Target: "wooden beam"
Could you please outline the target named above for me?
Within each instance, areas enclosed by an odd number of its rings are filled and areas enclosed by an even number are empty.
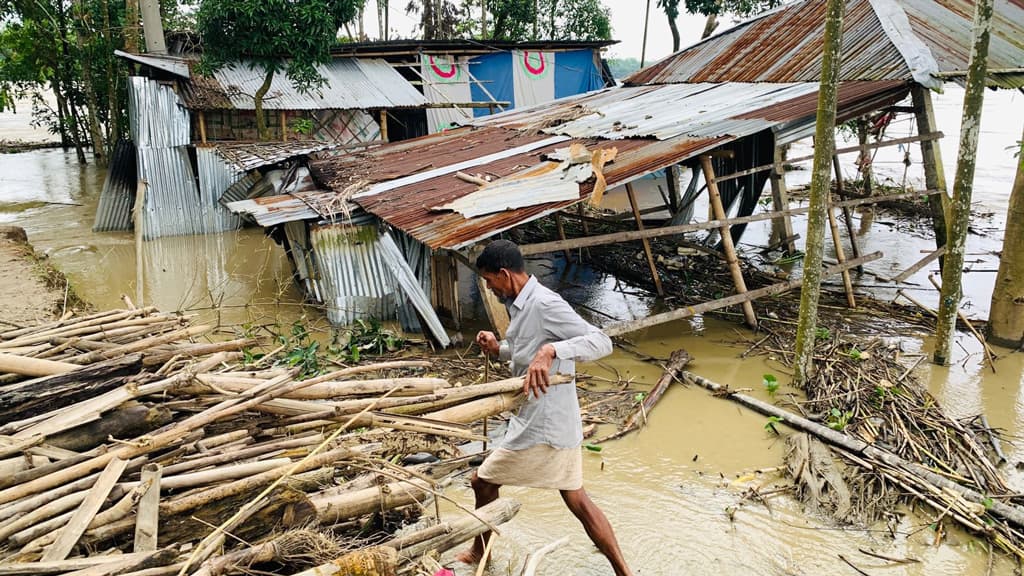
[[[800,278],[750,291],[744,294],[739,294],[663,313],[632,321],[619,323],[608,326],[603,331],[610,336],[619,336],[623,334],[672,321],[689,317],[764,297],[783,293],[801,286],[804,281]],[[874,252],[857,259],[851,259],[844,264],[831,266],[823,270],[823,277],[831,276],[855,266],[876,260],[882,257],[882,252]]]
[[[713,167],[711,163],[711,155],[702,155],[700,159],[712,206],[717,220],[721,221],[720,233],[727,264],[729,268],[737,293],[744,294],[747,290],[731,235],[730,229],[715,178]],[[757,329],[757,319],[752,304],[748,301],[744,301],[742,305],[746,322],[750,328]]]
[[[389,142],[387,123],[387,109],[380,109],[380,132],[381,140],[385,142]]]
[[[639,240],[645,238],[655,238],[675,235],[702,230],[720,228],[723,222],[718,220],[675,226],[626,231],[582,238],[578,238],[525,245],[520,247],[521,253],[526,256],[559,251],[567,248],[571,249],[596,246],[620,242]],[[875,197],[854,199],[833,203],[834,207],[867,205],[909,198],[915,198],[939,193],[934,191],[900,193]],[[809,208],[805,206],[790,209],[727,219],[725,223],[732,225],[768,220],[785,215],[808,213]]]
[[[143,484],[149,482],[137,506],[136,521],[133,546],[133,552],[145,552],[157,550],[159,510],[162,469],[160,465],[155,463],[151,463],[143,466],[140,479]]]
[[[279,114],[279,120],[281,132],[281,136],[282,142],[288,142],[287,119],[287,114],[285,110],[281,110]]]
[[[674,215],[679,208],[681,200],[679,185],[680,170],[678,165],[671,165],[666,170],[666,177],[668,193],[670,213]]]
[[[772,169],[776,167],[776,163],[764,165],[741,171],[719,177],[716,176],[716,182],[721,182],[742,177],[747,176]],[[781,171],[781,165],[780,167],[780,173]]]
[[[944,134],[938,131],[931,131],[921,135],[877,142],[866,147],[872,149],[887,147],[916,142],[929,142],[943,138]],[[861,145],[837,149],[834,154],[843,154],[861,151]],[[809,155],[788,160],[788,162],[794,163],[813,159],[814,155]]]
[[[664,296],[664,291],[661,282],[660,276],[657,270],[649,239],[641,238],[643,246],[656,291],[659,296]],[[639,208],[636,198],[634,190],[631,184],[627,183],[625,186],[635,219],[636,219],[637,230],[642,232],[644,230]]]
[[[577,204],[578,215],[584,232],[584,236],[590,236],[590,231],[588,221],[585,212],[584,203],[581,202]],[[585,248],[583,252],[588,260],[592,259],[588,248]]]
[[[947,239],[947,206],[948,201],[946,180],[944,172],[940,146],[936,142],[922,139],[920,144],[923,161],[926,187],[931,190],[941,191],[942,193],[929,198],[929,205],[932,213],[933,229],[935,235],[936,249],[945,246]],[[918,132],[934,131],[936,127],[936,120],[931,95],[929,90],[915,83],[912,87],[911,94],[914,107]],[[940,259],[940,269],[944,262]]]

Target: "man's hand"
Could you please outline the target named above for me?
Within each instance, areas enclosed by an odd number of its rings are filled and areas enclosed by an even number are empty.
[[[475,341],[482,351],[489,356],[498,356],[500,345],[494,333],[489,331],[480,331],[477,335]]]
[[[555,348],[550,344],[544,344],[535,355],[528,368],[524,379],[523,390],[524,395],[529,396],[531,392],[537,397],[546,392],[550,383],[549,376],[550,369],[556,354]]]

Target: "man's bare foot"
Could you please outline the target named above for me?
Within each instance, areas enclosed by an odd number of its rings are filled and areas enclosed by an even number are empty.
[[[483,556],[483,552],[477,550],[476,546],[471,548],[460,553],[455,556],[455,560],[465,564],[474,565],[479,563]]]

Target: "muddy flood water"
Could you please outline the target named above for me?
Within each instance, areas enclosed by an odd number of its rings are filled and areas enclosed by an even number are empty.
[[[606,511],[637,574],[653,576],[693,574],[782,575],[857,574],[840,555],[870,575],[1012,574],[1015,564],[997,553],[992,566],[986,546],[972,535],[953,530],[936,546],[932,510],[910,513],[896,526],[845,527],[806,511],[785,492],[769,498],[770,507],[742,499],[751,485],[767,491],[780,482],[784,440],[765,430],[766,418],[700,389],[675,386],[664,396],[642,431],[605,445],[603,451],[584,453],[586,485],[594,500]],[[0,223],[24,226],[31,242],[65,272],[82,298],[100,308],[121,306],[120,294],[136,295],[133,237],[124,233],[93,234],[91,228],[104,174],[91,166],[80,168],[72,155],[57,149],[0,155]],[[322,314],[301,304],[282,251],[254,228],[220,235],[153,240],[144,245],[144,301],[166,310],[190,311],[227,326],[245,323],[287,325],[302,318],[309,326],[327,328]],[[1011,147],[1020,136],[1024,99],[1020,94],[988,92],[975,190],[978,231],[991,233],[971,236],[965,285],[968,314],[986,318],[1009,192],[1015,164]],[[981,364],[980,346],[967,335],[960,335],[950,369],[921,364],[918,374],[953,417],[983,414],[1011,440],[1003,446],[1011,462],[1001,468],[1017,491],[1024,491],[1024,477],[1015,465],[1024,459],[1024,446],[1014,440],[1024,437],[1024,354],[1003,351],[995,374]],[[660,326],[631,336],[639,351],[661,359],[682,346],[695,358],[689,370],[768,400],[760,381],[768,372],[787,382],[786,368],[767,357],[739,358],[756,335],[737,324],[709,317]],[[571,541],[547,556],[539,575],[601,576],[612,572],[555,493],[524,489],[505,490],[524,504],[518,516],[503,528],[488,575],[512,575],[529,551],[566,534]],[[563,294],[597,325],[645,316],[658,302],[589,269],[568,266],[558,257],[530,261],[531,269]],[[926,227],[917,227],[880,212],[859,212],[856,220],[873,222],[860,237],[863,251],[882,250],[887,255],[868,270],[887,277],[907,267],[934,246]],[[648,390],[662,370],[621,349],[607,359],[580,367],[598,387],[601,379],[627,378],[638,391]],[[952,186],[962,90],[952,87],[936,99],[947,178]],[[903,181],[903,151],[890,147],[876,157],[876,169],[894,184]],[[911,279],[913,294],[933,306],[937,299],[923,271]],[[861,291],[892,299],[894,291],[869,274],[860,277]],[[767,226],[750,227],[741,247],[750,251],[767,236]],[[463,504],[472,504],[472,493],[462,480],[454,483],[448,494]],[[931,344],[919,338],[905,338],[905,353],[930,353]],[[861,549],[920,562],[895,565],[861,553]],[[2,137],[17,137],[14,120],[1,114]],[[910,184],[921,187],[920,167],[915,163],[906,174]],[[893,125],[890,137],[903,137],[914,127],[909,123]],[[792,186],[808,181],[806,169],[788,175]],[[466,309],[474,310],[471,282],[465,282]],[[921,160],[918,146],[909,148],[913,162]],[[800,156],[811,149],[805,146],[791,153]]]

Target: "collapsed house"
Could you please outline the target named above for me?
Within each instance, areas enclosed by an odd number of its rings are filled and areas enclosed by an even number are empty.
[[[269,228],[301,226],[315,236],[325,229],[341,229],[347,235],[343,250],[361,250],[364,260],[339,266],[339,244],[313,239],[301,247],[315,264],[309,282],[339,288],[335,275],[349,279],[343,291],[324,301],[332,320],[369,312],[352,308],[376,280],[372,255],[392,243],[416,248],[406,264],[420,270],[421,299],[430,296],[431,310],[458,319],[457,265],[471,266],[474,247],[487,238],[545,216],[578,217],[583,202],[599,202],[604,190],[624,185],[635,213],[638,230],[522,246],[526,255],[626,241],[643,241],[655,287],[661,285],[648,239],[707,229],[721,229],[723,259],[733,271],[737,295],[607,329],[614,334],[726,306],[743,304],[748,323],[757,323],[750,300],[799,286],[798,280],[747,293],[731,241],[746,222],[772,219],[792,246],[791,215],[805,209],[789,207],[783,176],[783,147],[814,134],[822,52],[825,0],[805,0],[776,9],[679,52],[629,77],[623,85],[475,120],[458,129],[336,157],[312,155],[308,164],[314,180],[328,191],[273,196],[232,203],[230,207]],[[913,113],[917,117],[918,136],[870,144],[871,148],[919,141],[924,155],[927,191],[835,202],[832,208],[869,204],[896,197],[932,197],[936,231],[945,229],[940,197],[945,187],[929,90],[967,76],[973,5],[963,0],[848,0],[838,101],[838,123],[876,112]],[[990,87],[1024,87],[1024,48],[1021,44],[1024,9],[1019,2],[996,1],[989,58]],[[670,175],[681,166],[695,170],[688,190],[681,191],[675,178],[668,177],[666,207],[674,216],[667,227],[643,229],[631,182],[664,169]],[[689,204],[706,189],[715,212],[711,221],[690,223]],[[841,261],[825,273],[834,275],[881,256],[877,253]],[[767,182],[771,183],[772,211],[752,214]],[[506,315],[500,304],[490,303],[487,311],[500,332]],[[356,213],[365,224],[353,227],[344,224]],[[913,107],[897,106],[910,95]]]
[[[245,61],[227,65],[208,76],[201,73],[198,54],[172,56],[116,53],[141,71],[129,81],[130,142],[122,142],[116,149],[97,213],[94,231],[129,230],[132,226],[132,212],[141,182],[145,182],[142,227],[145,238],[221,232],[239,227],[241,220],[222,206],[225,202],[281,192],[287,161],[317,152],[341,155],[353,149],[426,135],[475,116],[592,90],[610,83],[598,51],[612,42],[511,43],[489,48],[463,41],[358,43],[337,49],[331,62],[317,67],[324,85],[308,92],[297,90],[283,74],[276,74],[263,102],[269,141],[259,142],[253,97],[263,80],[263,70]],[[310,183],[304,169],[293,175],[291,192]]]

